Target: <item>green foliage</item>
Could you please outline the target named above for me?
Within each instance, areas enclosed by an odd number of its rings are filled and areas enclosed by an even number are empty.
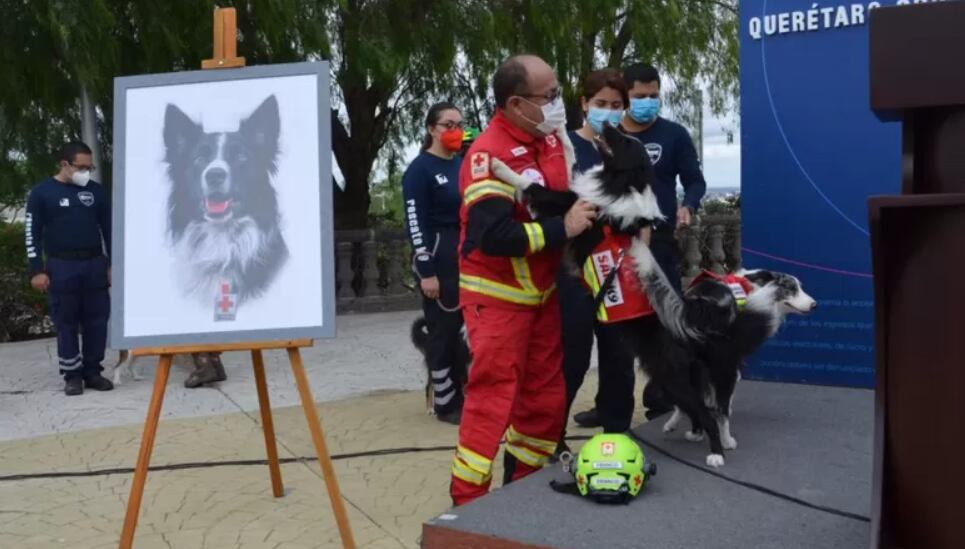
[[[727,195],[727,196],[711,198],[706,199],[702,202],[701,207],[702,213],[708,215],[717,215],[721,214],[738,215],[741,213],[740,206],[740,194]]]
[[[691,99],[699,82],[710,82],[709,99],[714,112],[726,110],[737,96],[737,0],[445,0],[218,0],[218,5],[238,9],[238,52],[252,65],[328,58],[332,64],[333,153],[346,182],[346,192],[336,191],[337,226],[349,228],[368,225],[370,178],[375,164],[421,136],[425,108],[436,99],[450,99],[463,106],[470,123],[482,127],[493,111],[488,83],[498,63],[510,54],[527,51],[542,55],[557,68],[570,107],[575,106],[581,77],[593,68],[622,65],[633,60],[652,60],[676,85],[668,101],[686,124],[696,114]],[[53,150],[80,133],[78,98],[84,86],[96,105],[102,161],[98,175],[109,185],[113,115],[113,80],[114,76],[198,69],[201,60],[211,56],[211,15],[215,0],[6,0],[0,27],[0,157],[0,204],[21,204],[30,185],[53,171]]]
[[[31,288],[28,276],[24,240],[25,236],[23,223],[7,223],[0,220],[0,342],[21,340],[40,335],[49,328],[49,323],[46,319],[46,301],[43,295]]]

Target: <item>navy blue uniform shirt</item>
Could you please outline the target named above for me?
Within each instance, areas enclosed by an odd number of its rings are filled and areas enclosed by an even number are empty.
[[[693,141],[685,128],[679,124],[659,117],[650,127],[641,132],[625,132],[644,143],[654,166],[657,181],[653,190],[657,198],[661,211],[667,218],[665,223],[672,227],[676,225],[677,197],[676,192],[676,183],[678,175],[685,192],[683,204],[697,211],[706,190],[706,185]]]
[[[574,173],[584,173],[595,166],[602,163],[602,156],[591,141],[587,140],[575,131],[570,131],[568,134],[573,145],[576,158],[576,162],[574,168]]]
[[[50,177],[33,187],[29,193],[26,216],[26,246],[29,265],[29,272],[31,276],[44,271],[42,251],[51,257],[62,253],[91,250],[101,251],[103,242],[109,252],[111,248],[111,229],[108,199],[103,187],[99,183],[91,181],[84,187],[62,182]]]
[[[450,159],[442,158],[423,150],[409,165],[403,177],[402,183],[406,222],[415,259],[415,268],[421,279],[436,276],[436,268],[434,256],[438,242],[437,233],[442,228],[459,229],[459,214],[461,201],[459,191],[459,174],[462,157],[457,155]]]

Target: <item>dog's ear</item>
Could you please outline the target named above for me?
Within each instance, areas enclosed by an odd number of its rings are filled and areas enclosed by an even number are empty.
[[[190,146],[196,143],[203,133],[202,127],[189,118],[181,109],[171,103],[166,106],[163,134],[168,159],[181,154]]]
[[[280,119],[278,103],[275,95],[271,95],[262,102],[249,117],[240,123],[239,132],[249,140],[258,149],[263,149],[272,154],[276,151],[280,130]]]
[[[764,270],[745,271],[743,275],[753,286],[761,287],[775,280],[775,276],[771,271]]]

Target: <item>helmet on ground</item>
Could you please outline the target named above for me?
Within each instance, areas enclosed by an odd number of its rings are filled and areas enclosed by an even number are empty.
[[[584,444],[575,460],[575,474],[578,490],[581,495],[591,497],[599,501],[620,501],[625,503],[638,494],[649,477],[656,474],[655,464],[645,462],[644,454],[635,441],[625,434],[597,434]]]

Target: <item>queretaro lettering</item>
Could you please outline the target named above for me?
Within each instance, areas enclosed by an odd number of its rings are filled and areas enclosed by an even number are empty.
[[[863,25],[867,23],[870,11],[884,6],[924,4],[942,2],[952,0],[874,0],[876,1],[860,2],[836,5],[822,5],[818,2],[813,3],[810,9],[780,12],[753,17],[748,20],[748,33],[755,40],[777,35],[823,31]]]

